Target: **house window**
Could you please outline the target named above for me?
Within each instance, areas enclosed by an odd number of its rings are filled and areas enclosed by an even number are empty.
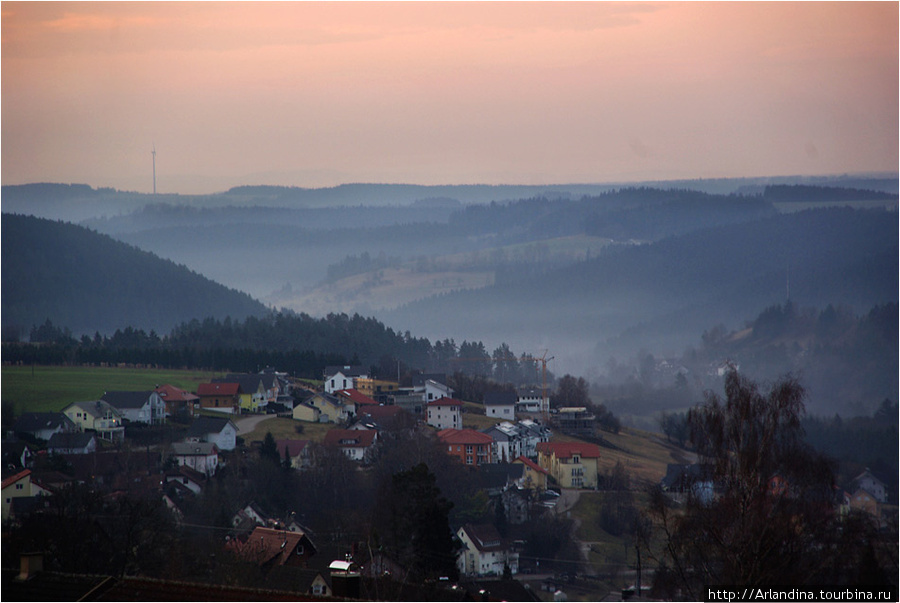
[[[24,484],[18,483],[16,485],[16,490],[23,490],[24,488]]]
[[[466,454],[467,454],[471,455],[473,451],[473,446],[471,445],[466,445]]]
[[[473,461],[472,456],[466,456],[466,464],[468,465],[472,465],[473,463]]]

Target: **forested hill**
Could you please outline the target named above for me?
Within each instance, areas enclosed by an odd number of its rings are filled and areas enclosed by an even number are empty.
[[[489,340],[496,333],[518,333],[544,343],[558,354],[581,349],[587,364],[604,362],[611,354],[628,356],[642,349],[676,354],[695,341],[694,335],[720,322],[734,328],[763,308],[789,298],[799,305],[823,308],[829,304],[844,304],[860,310],[898,300],[898,236],[896,212],[839,208],[776,215],[749,222],[708,228],[642,245],[614,247],[586,261],[536,277],[510,278],[482,290],[462,291],[413,303],[394,312],[381,312],[381,318],[390,325],[400,324],[424,336],[433,336],[429,329],[440,316],[440,325],[460,338],[474,336]],[[506,334],[504,339],[514,346],[524,347],[523,343]],[[596,350],[596,358],[586,358],[591,348]]]
[[[230,316],[236,318],[265,314],[266,307],[247,295],[214,282],[182,266],[85,228],[67,223],[3,213],[2,220],[2,324],[6,336],[16,329],[25,338],[31,328],[50,319],[53,323],[67,326],[76,334],[110,333],[118,328],[131,327],[167,332],[177,324],[197,318]]]

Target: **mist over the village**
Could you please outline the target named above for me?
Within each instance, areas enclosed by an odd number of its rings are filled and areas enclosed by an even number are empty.
[[[900,204],[898,157],[898,6],[894,3],[329,3],[3,3],[2,253],[3,599],[318,600],[730,600],[749,589],[751,600],[863,600],[897,593]]]

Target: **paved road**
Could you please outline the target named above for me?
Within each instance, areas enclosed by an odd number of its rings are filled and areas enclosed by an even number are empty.
[[[276,415],[254,414],[253,415],[243,416],[233,421],[237,428],[238,435],[248,434],[256,429],[259,423],[271,419],[276,418]]]

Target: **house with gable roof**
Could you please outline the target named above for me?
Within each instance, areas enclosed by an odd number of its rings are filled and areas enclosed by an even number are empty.
[[[124,425],[121,414],[108,403],[102,400],[75,402],[66,407],[62,412],[74,422],[80,431],[94,431],[102,439],[114,442],[124,442]]]
[[[240,414],[241,406],[240,396],[241,392],[240,384],[236,383],[214,383],[202,383],[198,385],[197,395],[200,399],[200,407],[203,409],[230,414]]]
[[[51,412],[47,413],[23,413],[16,421],[13,426],[13,432],[17,434],[26,434],[38,439],[49,441],[53,434],[78,431],[76,424],[63,413],[57,412]]]
[[[355,414],[355,404],[344,398],[325,392],[318,392],[303,402],[303,405],[315,408],[319,413],[318,422],[330,422],[341,423],[345,421]],[[297,418],[297,412],[295,412],[293,417]]]
[[[214,443],[219,450],[231,451],[236,448],[237,428],[234,422],[227,417],[200,416],[194,419],[185,436],[184,442],[203,442]]]
[[[335,397],[344,401],[345,406],[349,409],[352,407],[352,416],[358,414],[363,408],[367,407],[378,406],[378,402],[356,389],[349,389],[347,390],[339,390],[334,393]]]
[[[502,538],[496,528],[491,524],[481,524],[477,525],[467,524],[457,530],[457,537],[462,545],[461,549],[457,558],[457,564],[460,574],[470,576],[499,576],[503,575],[505,567],[509,567],[510,571],[514,574],[518,573],[519,554],[513,550],[509,542]]]
[[[887,493],[887,489],[883,481],[879,480],[867,467],[863,472],[852,480],[849,490],[854,493],[860,490],[864,490],[870,494],[878,503],[886,503],[888,498]]]
[[[556,481],[562,488],[595,488],[598,484],[598,465],[601,453],[599,447],[595,444],[583,442],[542,442],[537,445],[538,459],[538,465],[545,469]]]
[[[264,412],[269,400],[268,397],[268,391],[263,380],[263,376],[258,374],[230,374],[223,378],[217,378],[212,380],[213,383],[236,383],[240,385],[240,405],[242,412]]]
[[[367,461],[373,451],[373,447],[377,440],[377,430],[371,430],[345,429],[335,428],[326,432],[323,445],[340,449],[346,456],[352,460],[363,462]]]
[[[97,449],[97,442],[93,433],[87,432],[70,432],[66,433],[57,433],[53,434],[48,442],[48,451],[52,454],[68,455],[69,454],[87,454],[93,452]]]
[[[512,462],[524,465],[523,474],[522,486],[528,489],[546,490],[548,485],[549,472],[539,465],[525,456],[520,456]]]
[[[342,366],[328,366],[325,368],[324,389],[325,393],[332,394],[339,390],[355,389],[355,379],[368,377],[368,371],[362,365],[346,365]]]
[[[276,446],[282,459],[286,458],[289,459],[292,468],[297,469],[304,469],[310,466],[311,459],[310,454],[309,440],[292,440],[280,439],[276,441]]]
[[[199,397],[195,394],[168,384],[164,384],[156,387],[154,391],[158,393],[165,403],[166,411],[167,416],[181,415],[190,416],[194,416],[196,408],[199,407]]]
[[[457,429],[462,427],[462,412],[463,402],[446,396],[429,402],[426,406],[426,423],[440,430],[450,428]]]
[[[16,474],[2,480],[2,521],[5,522],[9,519],[11,508],[13,503],[13,499],[28,498],[49,494],[49,492],[33,482],[32,470],[26,469]]]
[[[306,567],[311,557],[316,554],[316,548],[306,533],[289,531],[257,526],[245,540],[237,538],[230,540],[225,547],[233,551],[245,560],[257,563],[265,572],[277,566],[293,566]]]
[[[509,391],[492,391],[484,393],[485,416],[495,417],[511,421],[515,421],[515,415],[517,396],[515,392]]]
[[[125,421],[154,425],[165,423],[165,404],[161,396],[156,391],[150,390],[148,391],[111,391],[105,392],[101,399],[117,410]]]
[[[218,449],[215,444],[206,442],[173,442],[170,448],[170,454],[179,466],[186,466],[191,468],[200,473],[210,476],[215,474],[218,466]]]

